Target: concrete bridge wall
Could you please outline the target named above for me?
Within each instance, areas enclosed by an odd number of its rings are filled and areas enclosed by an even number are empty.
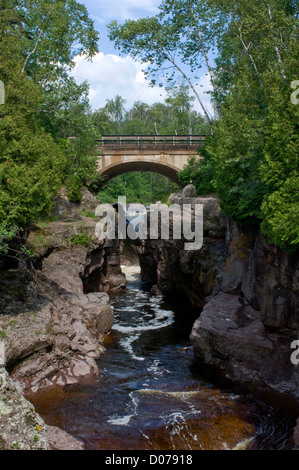
[[[150,171],[159,173],[177,182],[178,180],[177,176],[178,172],[182,170],[187,163],[192,152],[188,151],[173,152],[168,152],[154,153],[151,151],[136,151],[125,154],[120,151],[99,156],[98,167],[98,172],[105,178],[109,179],[124,173],[135,171]]]
[[[127,137],[123,136],[109,136],[103,137],[99,147],[98,172],[107,180],[124,173],[135,171],[150,171],[159,173],[169,178],[178,183],[177,175],[184,167],[187,163],[190,156],[197,155],[198,147],[204,146],[204,136],[191,137],[189,136],[155,136],[145,137],[131,136]]]

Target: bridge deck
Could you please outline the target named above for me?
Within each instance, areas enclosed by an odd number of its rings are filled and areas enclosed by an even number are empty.
[[[152,136],[128,136],[122,135],[116,136],[103,136],[99,139],[97,141],[101,150],[113,150],[117,151],[126,150],[137,150],[141,151],[146,150],[161,150],[165,151],[170,150],[197,150],[205,145],[206,135],[186,135],[182,136],[174,135]]]

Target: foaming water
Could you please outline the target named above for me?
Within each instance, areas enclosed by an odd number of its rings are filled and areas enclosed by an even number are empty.
[[[280,418],[273,409],[226,389],[216,387],[205,377],[200,375],[194,363],[193,351],[189,342],[189,336],[195,313],[185,299],[174,299],[170,301],[161,296],[151,296],[148,290],[141,287],[139,266],[123,266],[128,282],[126,293],[111,295],[111,304],[114,310],[115,322],[111,333],[105,340],[106,353],[98,360],[100,376],[88,382],[47,391],[42,391],[30,398],[46,422],[60,427],[84,442],[87,449],[128,450],[202,450],[225,449],[241,450],[249,448],[281,449],[289,445],[292,426],[290,420]]]

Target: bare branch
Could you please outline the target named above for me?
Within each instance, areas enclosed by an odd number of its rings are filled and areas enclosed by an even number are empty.
[[[281,57],[280,52],[277,45],[275,43],[274,46],[279,63],[281,67],[281,70],[283,78],[285,79],[287,78],[286,75],[285,70]],[[268,13],[271,21],[272,23],[273,19],[271,8],[269,4],[268,5]],[[272,26],[271,24],[271,29],[273,33],[273,30]],[[274,41],[274,37],[273,35],[273,39]]]
[[[236,35],[240,40],[243,46],[246,51],[251,62],[253,66],[259,81],[263,89],[264,89],[264,85],[262,80],[261,79],[257,66],[250,52],[249,47],[250,46],[247,46],[243,39],[243,35],[242,32],[241,27],[237,25],[237,27],[239,31],[239,36],[237,33]]]
[[[25,70],[28,62],[31,56],[32,55],[34,54],[37,48],[39,42],[44,31],[40,30],[39,34],[33,49],[31,52],[29,52],[27,56],[24,64],[22,69],[22,73],[24,73]]]
[[[170,61],[173,65],[182,75],[188,83],[190,87],[195,95],[205,115],[206,116],[211,127],[212,129],[212,123],[211,118],[200,97],[194,86],[191,81],[185,73],[172,58],[165,54],[165,58]]]

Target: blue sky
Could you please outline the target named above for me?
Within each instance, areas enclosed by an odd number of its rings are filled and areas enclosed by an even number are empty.
[[[149,87],[142,71],[144,68],[144,64],[136,63],[130,56],[120,57],[120,53],[114,47],[113,43],[108,40],[106,25],[115,19],[119,22],[123,22],[127,19],[137,19],[141,17],[153,16],[158,13],[159,9],[160,0],[77,0],[86,6],[90,16],[94,22],[96,29],[100,34],[99,48],[100,52],[90,63],[81,57],[76,60],[76,66],[72,73],[74,77],[79,83],[86,80],[90,83],[90,102],[93,109],[97,109],[105,105],[107,99],[112,99],[118,94],[125,98],[127,108],[130,108],[134,102],[139,100],[145,102],[150,105],[157,101],[164,102],[166,95],[164,88],[154,87]],[[209,79],[204,75],[200,81],[203,86],[200,90],[202,91],[209,88]],[[209,98],[207,94],[204,101],[209,104]]]

